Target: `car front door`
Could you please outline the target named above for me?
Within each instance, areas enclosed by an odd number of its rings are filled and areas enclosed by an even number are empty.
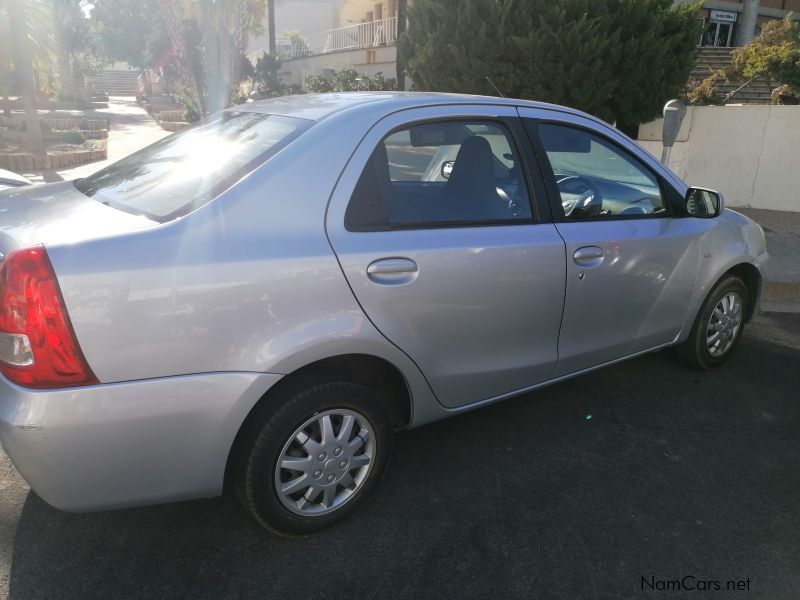
[[[566,243],[567,271],[565,307],[559,341],[559,359],[553,377],[566,375],[672,342],[681,330],[692,294],[701,257],[700,234],[712,224],[707,220],[693,219],[677,214],[680,196],[634,144],[610,128],[583,117],[570,115],[554,118],[551,111],[520,109],[544,172],[557,229]]]
[[[522,124],[513,106],[448,106],[401,111],[381,119],[362,140],[341,177],[332,196],[326,221],[329,238],[347,279],[365,314],[384,336],[418,363],[442,405],[456,407],[501,396],[548,380],[557,361],[557,341],[564,300],[565,246],[550,218],[543,188]]]

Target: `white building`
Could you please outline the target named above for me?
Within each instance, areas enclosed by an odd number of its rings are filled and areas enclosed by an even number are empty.
[[[387,78],[396,78],[396,50],[397,4],[395,0],[276,0],[276,45],[280,53],[284,55],[280,76],[284,85],[303,84],[306,76],[313,74],[325,74],[350,66],[371,76],[381,72]],[[250,41],[247,55],[253,61],[263,52],[268,50],[268,39],[264,36]],[[297,32],[300,38],[290,39],[287,32]]]

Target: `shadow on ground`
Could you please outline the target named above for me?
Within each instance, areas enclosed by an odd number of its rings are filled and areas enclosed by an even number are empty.
[[[800,349],[800,315],[761,318],[793,339],[794,348],[769,334],[749,335],[727,365],[712,373],[694,373],[676,364],[666,353],[651,355],[550,388],[398,436],[395,459],[376,497],[345,525],[306,539],[279,539],[257,529],[230,497],[85,516],[60,513],[29,493],[16,532],[10,584],[10,599],[69,598],[621,598],[643,597],[641,578],[672,579],[687,575],[710,580],[750,579],[750,592],[738,592],[739,598],[794,598],[800,586],[800,405]]]

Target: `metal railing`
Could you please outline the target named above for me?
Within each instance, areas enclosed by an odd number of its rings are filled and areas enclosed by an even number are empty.
[[[291,40],[291,46],[289,52],[291,58],[324,54],[337,51],[395,45],[397,37],[397,17],[367,22],[312,34],[306,39],[295,38]]]

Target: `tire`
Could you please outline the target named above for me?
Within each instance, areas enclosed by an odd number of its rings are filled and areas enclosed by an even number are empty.
[[[376,488],[387,466],[393,439],[392,421],[380,397],[372,390],[358,383],[340,380],[320,379],[307,381],[282,390],[261,414],[256,413],[245,431],[234,458],[233,486],[242,504],[261,525],[274,533],[290,536],[311,534],[340,523],[359,508]],[[303,468],[277,468],[280,458],[283,464]],[[327,440],[323,439],[323,428],[328,429]],[[345,425],[348,421],[351,427],[349,434]],[[281,493],[281,487],[287,487],[286,493]]]
[[[699,311],[688,338],[676,347],[676,353],[681,360],[688,365],[701,370],[709,370],[724,363],[738,344],[744,329],[744,316],[750,303],[747,289],[742,280],[735,276],[729,275],[719,281],[710,292]],[[718,331],[710,331],[712,316],[724,298],[728,299],[732,297],[738,299],[738,311],[734,309],[720,320],[720,311],[714,318],[714,327],[721,327],[720,335],[713,343],[717,346],[710,348],[706,337]],[[736,323],[734,313],[738,313],[738,327]]]

